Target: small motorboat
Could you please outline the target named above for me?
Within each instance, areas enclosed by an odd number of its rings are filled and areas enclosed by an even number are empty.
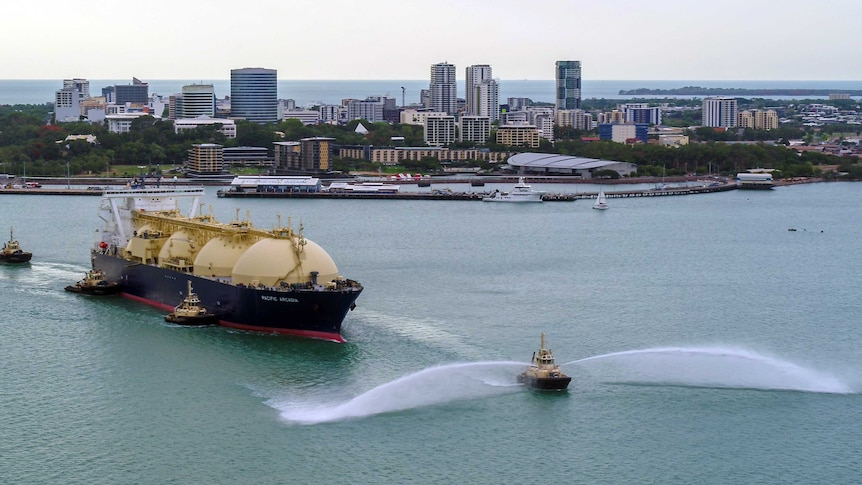
[[[218,315],[210,312],[203,307],[197,294],[193,292],[191,281],[189,279],[188,284],[188,291],[186,296],[181,303],[174,308],[174,311],[165,316],[165,321],[181,325],[192,325],[196,326],[213,325],[218,323]]]
[[[104,272],[99,269],[92,269],[86,273],[84,278],[73,285],[66,286],[65,290],[70,292],[91,295],[112,295],[120,292],[120,283],[107,281]]]
[[[0,251],[0,262],[16,264],[17,263],[26,263],[30,261],[33,253],[22,250],[18,241],[14,239],[12,227],[10,229],[10,240],[5,243]]]
[[[523,384],[528,388],[538,390],[566,390],[572,378],[562,373],[558,365],[555,364],[554,358],[551,350],[545,348],[545,343],[544,332],[541,335],[541,346],[538,355],[534,352],[531,362],[533,364],[523,372],[517,376],[517,381]]]

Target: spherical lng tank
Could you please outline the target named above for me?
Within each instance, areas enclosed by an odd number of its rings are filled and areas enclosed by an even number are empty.
[[[304,239],[299,251],[295,250],[296,239],[290,238],[283,239],[267,238],[257,242],[242,254],[237,261],[232,274],[232,281],[236,284],[277,286],[281,283],[291,284],[298,283],[307,283],[312,281],[312,272],[317,272],[316,280],[320,285],[338,278],[338,270],[334,262],[325,250],[312,241]]]
[[[230,277],[238,260],[251,246],[254,241],[244,237],[232,236],[220,236],[212,239],[206,243],[197,255],[194,261],[194,272],[199,275],[206,276]]]

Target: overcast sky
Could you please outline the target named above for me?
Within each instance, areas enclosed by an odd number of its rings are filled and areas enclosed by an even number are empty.
[[[581,60],[584,80],[862,80],[862,48],[857,24],[862,17],[862,0],[660,0],[646,1],[624,0],[171,0],[15,0],[4,4],[0,40],[0,79],[57,79],[77,77],[92,79],[228,79],[232,68],[261,67],[277,69],[279,79],[427,79],[430,64],[446,61],[455,65],[458,78],[463,79],[465,67],[472,64],[490,64],[497,79],[552,79],[555,60]]]

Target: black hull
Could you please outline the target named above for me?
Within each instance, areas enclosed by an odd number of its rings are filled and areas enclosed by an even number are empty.
[[[341,326],[344,318],[361,292],[361,287],[332,291],[295,290],[287,291],[241,287],[194,275],[143,264],[130,262],[114,256],[97,253],[93,255],[93,268],[103,270],[107,279],[121,284],[121,295],[170,311],[187,295],[189,279],[203,306],[219,316],[219,325],[246,330],[288,334],[341,342]]]
[[[176,315],[172,313],[165,316],[165,321],[179,325],[188,326],[210,326],[217,325],[219,321],[218,315],[210,314],[201,316],[193,317],[176,316]]]
[[[4,255],[0,256],[0,262],[12,264],[19,264],[26,263],[30,261],[32,257],[32,253],[12,253],[14,254]]]
[[[518,382],[523,384],[528,388],[538,390],[555,390],[557,391],[566,390],[572,378],[567,376],[561,377],[552,377],[538,378],[523,374],[518,375]]]
[[[120,287],[116,284],[109,284],[111,285],[89,286],[72,285],[64,287],[66,291],[75,293],[98,296],[117,295],[120,291]]]

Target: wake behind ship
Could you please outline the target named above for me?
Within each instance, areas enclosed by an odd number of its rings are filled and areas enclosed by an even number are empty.
[[[92,258],[92,268],[104,271],[107,280],[119,282],[124,296],[170,311],[184,298],[190,281],[204,307],[219,315],[219,325],[246,330],[280,333],[342,342],[341,325],[348,311],[352,310],[363,287],[357,282],[340,276],[334,262],[324,249],[304,237],[302,227],[296,233],[290,226],[264,230],[253,227],[248,220],[219,223],[210,215],[198,214],[199,201],[204,192],[203,187],[108,189],[104,193],[99,212],[105,226],[98,231]],[[179,209],[181,200],[191,204],[186,216]]]

